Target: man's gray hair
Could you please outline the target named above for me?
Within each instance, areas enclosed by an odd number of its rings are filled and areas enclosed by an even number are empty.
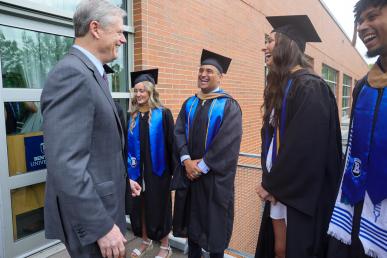
[[[92,21],[98,21],[103,28],[111,24],[112,18],[117,17],[126,17],[126,12],[122,9],[116,6],[112,3],[106,0],[82,0],[78,5],[75,11],[73,18],[75,34],[75,37],[82,37],[86,35],[89,30],[89,26]]]

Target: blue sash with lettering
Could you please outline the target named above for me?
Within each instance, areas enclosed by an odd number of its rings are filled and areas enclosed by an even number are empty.
[[[370,257],[387,257],[387,212],[387,189],[386,185],[387,177],[387,136],[386,132],[387,120],[387,95],[384,89],[379,89],[370,87],[369,80],[374,80],[376,75],[381,74],[380,69],[376,63],[371,69],[367,76],[360,81],[360,85],[355,88],[353,105],[344,173],[339,192],[337,196],[328,231],[328,234],[332,236],[341,242],[348,245],[352,245],[353,226],[360,221],[360,226],[358,231],[355,238],[359,238],[364,249],[364,253]],[[354,204],[358,202],[363,202],[360,218],[354,217],[355,209]],[[377,81],[379,87],[383,86],[387,82]]]
[[[348,150],[344,173],[342,188],[342,202],[347,202],[353,205],[358,202],[364,200],[366,190],[373,204],[377,204],[387,197],[387,188],[385,184],[387,180],[387,135],[386,131],[387,125],[387,94],[383,94],[379,100],[380,104],[378,106],[378,89],[372,88],[368,85],[364,85],[361,90],[357,99],[353,112],[354,112],[349,134]]]
[[[205,150],[207,150],[219,130],[221,124],[223,119],[225,105],[229,96],[224,96],[213,99],[212,101],[210,109],[209,108],[208,119],[207,130],[205,142]],[[192,128],[192,124],[194,120],[196,109],[199,102],[199,98],[193,95],[187,102],[185,107],[186,109],[186,122],[185,126],[187,143],[189,139],[189,133]],[[215,93],[223,93],[223,91],[221,90]]]
[[[162,176],[166,166],[164,149],[165,151],[164,132],[163,124],[162,120],[163,112],[161,108],[156,108],[151,110],[152,114],[151,120],[149,126],[150,148],[153,174],[158,176]],[[140,176],[140,135],[139,114],[136,118],[136,122],[132,132],[128,128],[128,174],[130,179],[135,180]],[[129,126],[132,120],[132,116],[130,119]]]

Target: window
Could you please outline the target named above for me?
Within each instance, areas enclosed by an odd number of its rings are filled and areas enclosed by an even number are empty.
[[[344,74],[343,79],[343,85],[342,104],[342,117],[344,118],[348,118],[349,114],[350,98],[352,82],[352,78]]]
[[[43,88],[43,85],[48,73],[59,60],[65,55],[72,44],[73,39],[68,37],[60,36],[5,26],[0,26],[0,50],[3,85],[4,88],[18,88],[39,89]]]
[[[0,50],[3,85],[4,88],[16,88],[39,89],[43,88],[44,82],[49,72],[62,57],[66,54],[73,43],[73,38],[21,29],[0,25]],[[109,76],[109,83],[113,92],[128,92],[128,87],[126,80],[126,52],[127,46],[125,45],[119,48],[119,54],[118,58],[109,64],[116,73]]]
[[[13,189],[11,191],[12,219],[13,225],[13,239],[16,240],[23,238],[38,232],[44,230],[44,213],[43,215],[45,192],[45,183],[38,183],[40,184],[29,185],[29,186]]]
[[[44,153],[44,148],[42,128],[42,115],[40,109],[40,102],[35,102],[26,101],[22,102],[5,102],[4,107],[6,122],[6,136],[8,155],[8,160],[9,176],[14,176],[45,169],[46,165]]]
[[[76,7],[81,0],[3,0],[4,2],[8,2],[14,5],[25,7],[45,12],[49,12],[55,14],[71,17]],[[126,11],[126,5],[127,1],[121,0],[109,0],[114,4]]]
[[[322,76],[323,78],[327,83],[330,87],[336,97],[337,81],[338,72],[332,68],[324,64],[323,63],[322,70]]]

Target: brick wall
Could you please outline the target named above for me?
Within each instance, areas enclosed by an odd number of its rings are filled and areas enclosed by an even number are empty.
[[[261,114],[260,110],[264,86],[264,59],[261,50],[264,46],[264,34],[271,32],[271,27],[266,21],[265,16],[274,15],[297,14],[308,14],[324,43],[307,44],[306,54],[313,58],[315,71],[320,74],[323,63],[339,71],[337,92],[339,109],[341,115],[341,101],[343,72],[354,79],[359,79],[367,72],[367,66],[355,49],[351,46],[349,41],[324,8],[319,0],[280,0],[276,1],[264,0],[213,0],[209,1],[199,0],[133,0],[135,34],[134,65],[136,70],[159,67],[159,82],[158,87],[163,103],[172,110],[175,119],[183,101],[197,91],[197,73],[201,52],[203,48],[231,57],[232,61],[228,73],[224,76],[222,87],[238,100],[243,112],[243,131],[242,152],[259,153],[260,140]],[[238,188],[246,189],[246,181],[252,193],[259,179],[256,173],[245,174],[242,170],[236,181]],[[233,248],[251,253],[255,246],[248,248],[242,244],[238,244],[246,241],[250,243],[257,240],[243,241],[234,238],[240,234],[235,234],[235,230],[245,231],[239,226],[237,217],[232,244]],[[245,207],[246,203],[237,202],[237,216],[241,212],[239,207]],[[252,216],[246,222],[257,215],[253,212],[243,214]],[[247,201],[251,201],[252,195],[248,195]]]
[[[314,58],[314,66],[317,73],[321,73],[321,68],[323,63],[339,71],[337,92],[339,108],[341,107],[342,85],[343,72],[354,79],[359,79],[367,71],[367,66],[360,56],[352,47],[349,41],[338,27],[318,0],[305,1],[299,0],[278,1],[218,0],[207,1],[193,0],[180,1],[176,0],[133,0],[135,35],[134,60],[135,70],[157,67],[160,69],[158,90],[164,103],[167,107],[171,108],[175,117],[183,101],[189,96],[196,91],[197,71],[202,47],[233,58],[228,74],[224,76],[223,87],[240,102],[243,112],[243,126],[244,130],[242,152],[259,153],[258,147],[260,143],[259,134],[263,88],[264,82],[264,62],[261,50],[264,46],[264,34],[271,31],[270,25],[266,22],[265,15],[301,14],[308,14],[320,35],[324,43],[316,43],[307,45],[306,54]]]

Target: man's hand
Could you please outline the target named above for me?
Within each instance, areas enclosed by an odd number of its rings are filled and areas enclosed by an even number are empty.
[[[130,186],[131,190],[131,193],[133,197],[139,196],[141,192],[141,187],[136,181],[129,179]]]
[[[277,202],[275,198],[268,192],[263,188],[261,184],[259,184],[256,188],[256,192],[262,201],[269,201],[274,204]]]
[[[192,160],[189,159],[185,160],[184,159],[184,163],[183,161],[186,170],[186,174],[189,180],[193,181],[194,180],[198,178],[202,173],[202,172],[198,166],[197,165],[200,161],[200,159],[196,160]]]
[[[98,244],[100,248],[101,253],[103,257],[112,258],[116,258],[125,257],[125,245],[124,245],[127,241],[121,232],[117,225],[114,224],[114,225],[110,232],[109,232],[104,236],[98,240],[97,241]]]

